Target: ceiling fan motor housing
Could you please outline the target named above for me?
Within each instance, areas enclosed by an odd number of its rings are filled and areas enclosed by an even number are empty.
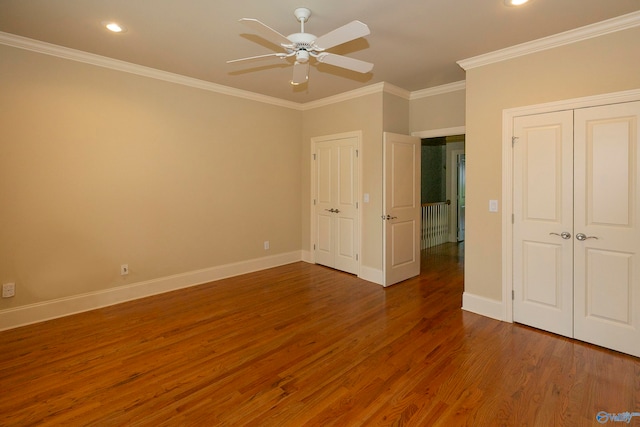
[[[317,38],[315,35],[307,33],[295,33],[286,37],[293,43],[291,47],[294,51],[303,50],[319,50],[315,46],[315,42]]]

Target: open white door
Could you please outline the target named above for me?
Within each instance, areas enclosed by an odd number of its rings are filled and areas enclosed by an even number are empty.
[[[388,286],[420,274],[420,236],[421,206],[420,191],[421,143],[420,138],[384,132],[383,137],[383,196],[384,202],[382,219],[384,226],[383,240],[384,252],[384,286]]]

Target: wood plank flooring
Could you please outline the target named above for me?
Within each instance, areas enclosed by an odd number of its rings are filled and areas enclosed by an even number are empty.
[[[410,426],[597,426],[596,414],[640,411],[640,359],[514,324],[497,321],[460,310],[463,281],[461,245],[447,244],[429,249],[423,258],[423,275],[386,289],[337,271],[301,262],[0,333],[0,426],[60,425],[139,426],[303,426],[405,425]],[[629,425],[640,425],[638,416]]]

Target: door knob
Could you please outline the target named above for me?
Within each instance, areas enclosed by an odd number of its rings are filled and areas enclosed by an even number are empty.
[[[561,237],[566,240],[571,238],[571,234],[569,232],[565,232],[559,233],[551,232],[550,235],[556,235]]]
[[[381,216],[383,220],[387,220],[396,219],[398,218],[396,216],[392,216],[387,214],[388,215],[383,215]]]
[[[589,239],[598,239],[598,237],[594,236],[586,236],[586,235],[582,233],[578,233],[577,235],[576,233],[576,239],[580,241],[583,241]]]

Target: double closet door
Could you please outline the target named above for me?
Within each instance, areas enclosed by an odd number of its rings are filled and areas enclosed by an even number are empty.
[[[359,274],[358,250],[359,246],[358,183],[358,158],[359,136],[346,134],[314,140],[313,144],[314,170],[313,195],[314,235],[314,257],[316,263],[354,274]]]
[[[519,117],[514,119],[513,165],[513,317],[517,322],[640,357],[640,204],[639,189],[640,152],[640,101]]]

